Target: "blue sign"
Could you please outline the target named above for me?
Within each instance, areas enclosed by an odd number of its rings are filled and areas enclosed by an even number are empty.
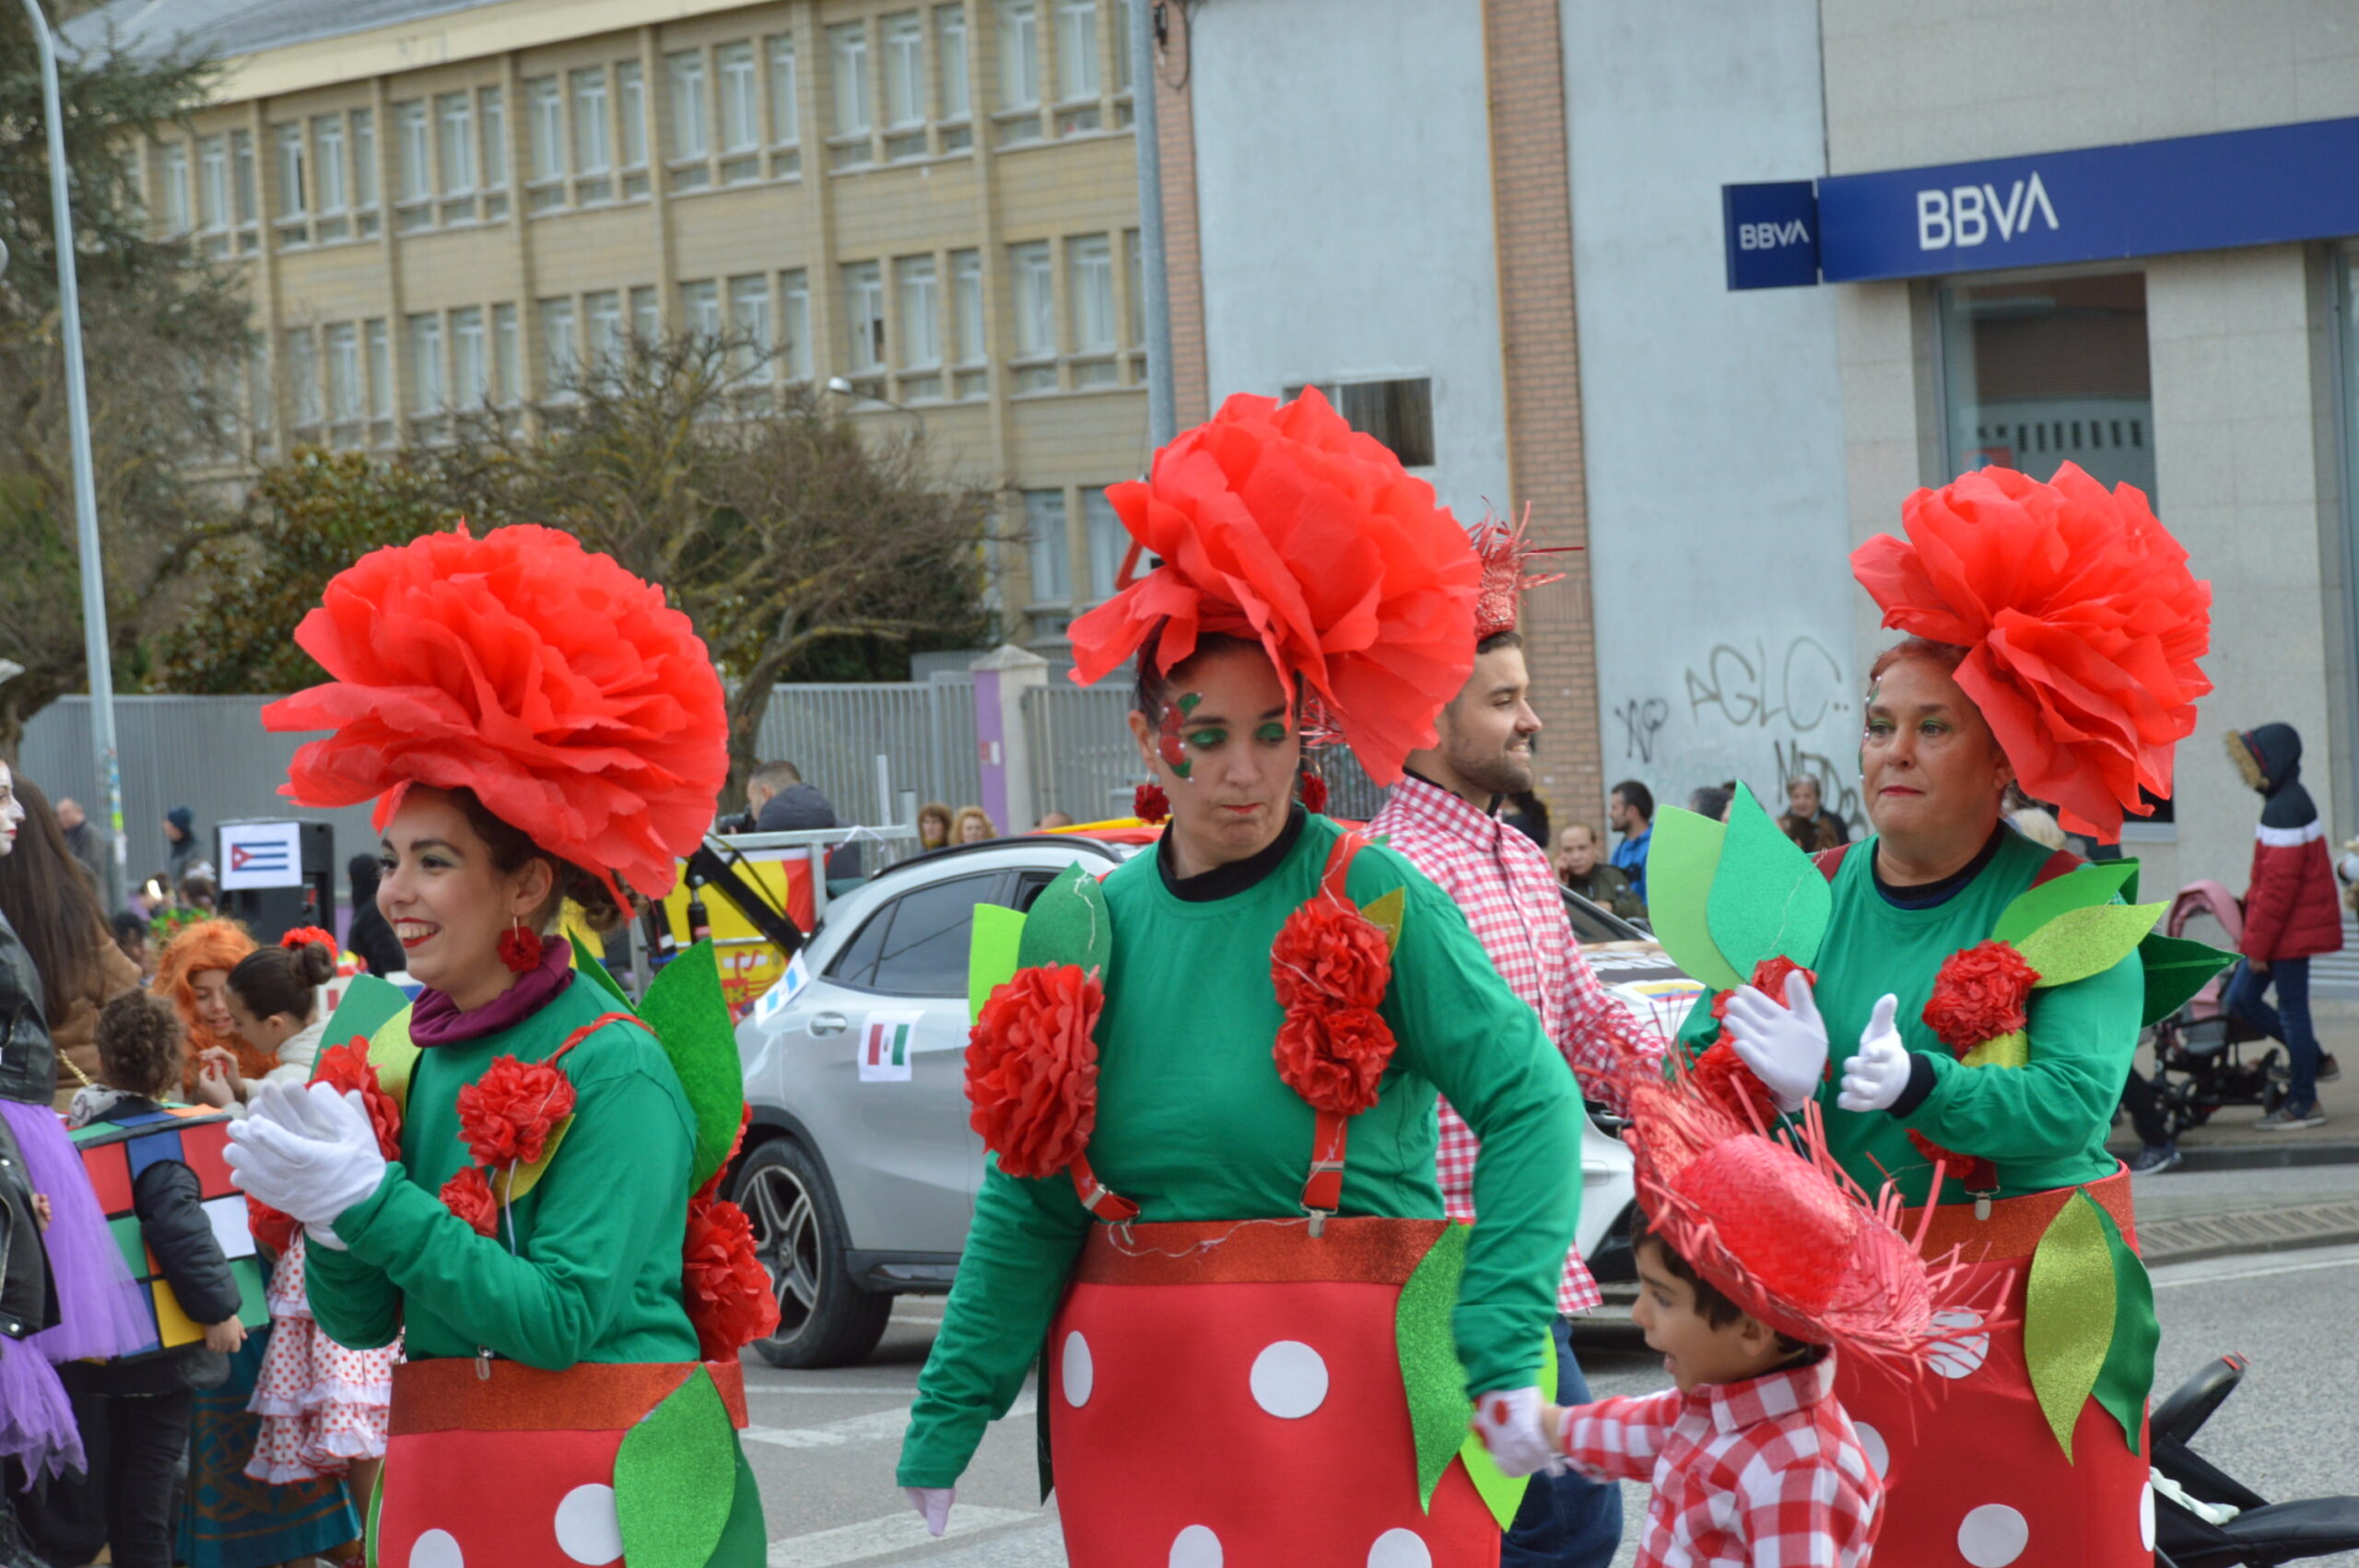
[[[1724,236],[1729,289],[1732,290],[1814,285],[1818,281],[1819,218],[1812,181],[1723,185]]]
[[[1904,170],[1829,177],[1817,181],[1818,267],[1827,283],[1907,277],[2301,241],[2359,234],[2359,119],[2341,119]],[[1737,282],[1737,252],[1731,241],[1731,287],[1756,286]]]

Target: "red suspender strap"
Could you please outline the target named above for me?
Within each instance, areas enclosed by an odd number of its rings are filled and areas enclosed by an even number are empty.
[[[1337,1111],[1321,1109],[1316,1112],[1312,1161],[1300,1203],[1309,1218],[1312,1236],[1321,1234],[1324,1220],[1340,1211],[1348,1133],[1349,1117]],[[1323,870],[1319,895],[1348,903],[1345,886],[1352,860],[1369,840],[1364,833],[1348,830],[1337,837]]]
[[[545,1060],[553,1064],[562,1058],[589,1036],[611,1023],[642,1023],[633,1014],[616,1012],[604,1013],[571,1033],[557,1048]]]
[[[1115,1193],[1098,1181],[1085,1152],[1076,1153],[1068,1169],[1080,1201],[1094,1214],[1109,1223],[1122,1223],[1136,1218],[1139,1212],[1138,1204]]]

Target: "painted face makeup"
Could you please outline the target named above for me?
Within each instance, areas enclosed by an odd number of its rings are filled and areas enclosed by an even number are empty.
[[[1192,783],[1194,764],[1199,755],[1216,749],[1230,738],[1226,727],[1214,724],[1191,729],[1187,720],[1203,700],[1201,693],[1184,693],[1164,707],[1158,726],[1157,755],[1180,779]],[[1270,720],[1258,725],[1252,732],[1254,741],[1265,745],[1281,744],[1291,733],[1285,721]]]

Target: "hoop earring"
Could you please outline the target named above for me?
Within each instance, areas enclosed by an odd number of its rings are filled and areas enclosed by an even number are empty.
[[[498,953],[505,967],[517,974],[527,973],[539,965],[545,954],[545,943],[538,932],[522,926],[520,918],[511,915],[511,928],[499,938]]]

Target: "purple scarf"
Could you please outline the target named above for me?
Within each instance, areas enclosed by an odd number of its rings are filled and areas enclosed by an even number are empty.
[[[446,994],[429,988],[422,990],[414,1002],[409,1032],[412,1041],[420,1047],[457,1045],[514,1025],[546,1005],[572,981],[569,943],[563,938],[547,939],[540,963],[494,1000],[473,1010],[463,1010]]]

